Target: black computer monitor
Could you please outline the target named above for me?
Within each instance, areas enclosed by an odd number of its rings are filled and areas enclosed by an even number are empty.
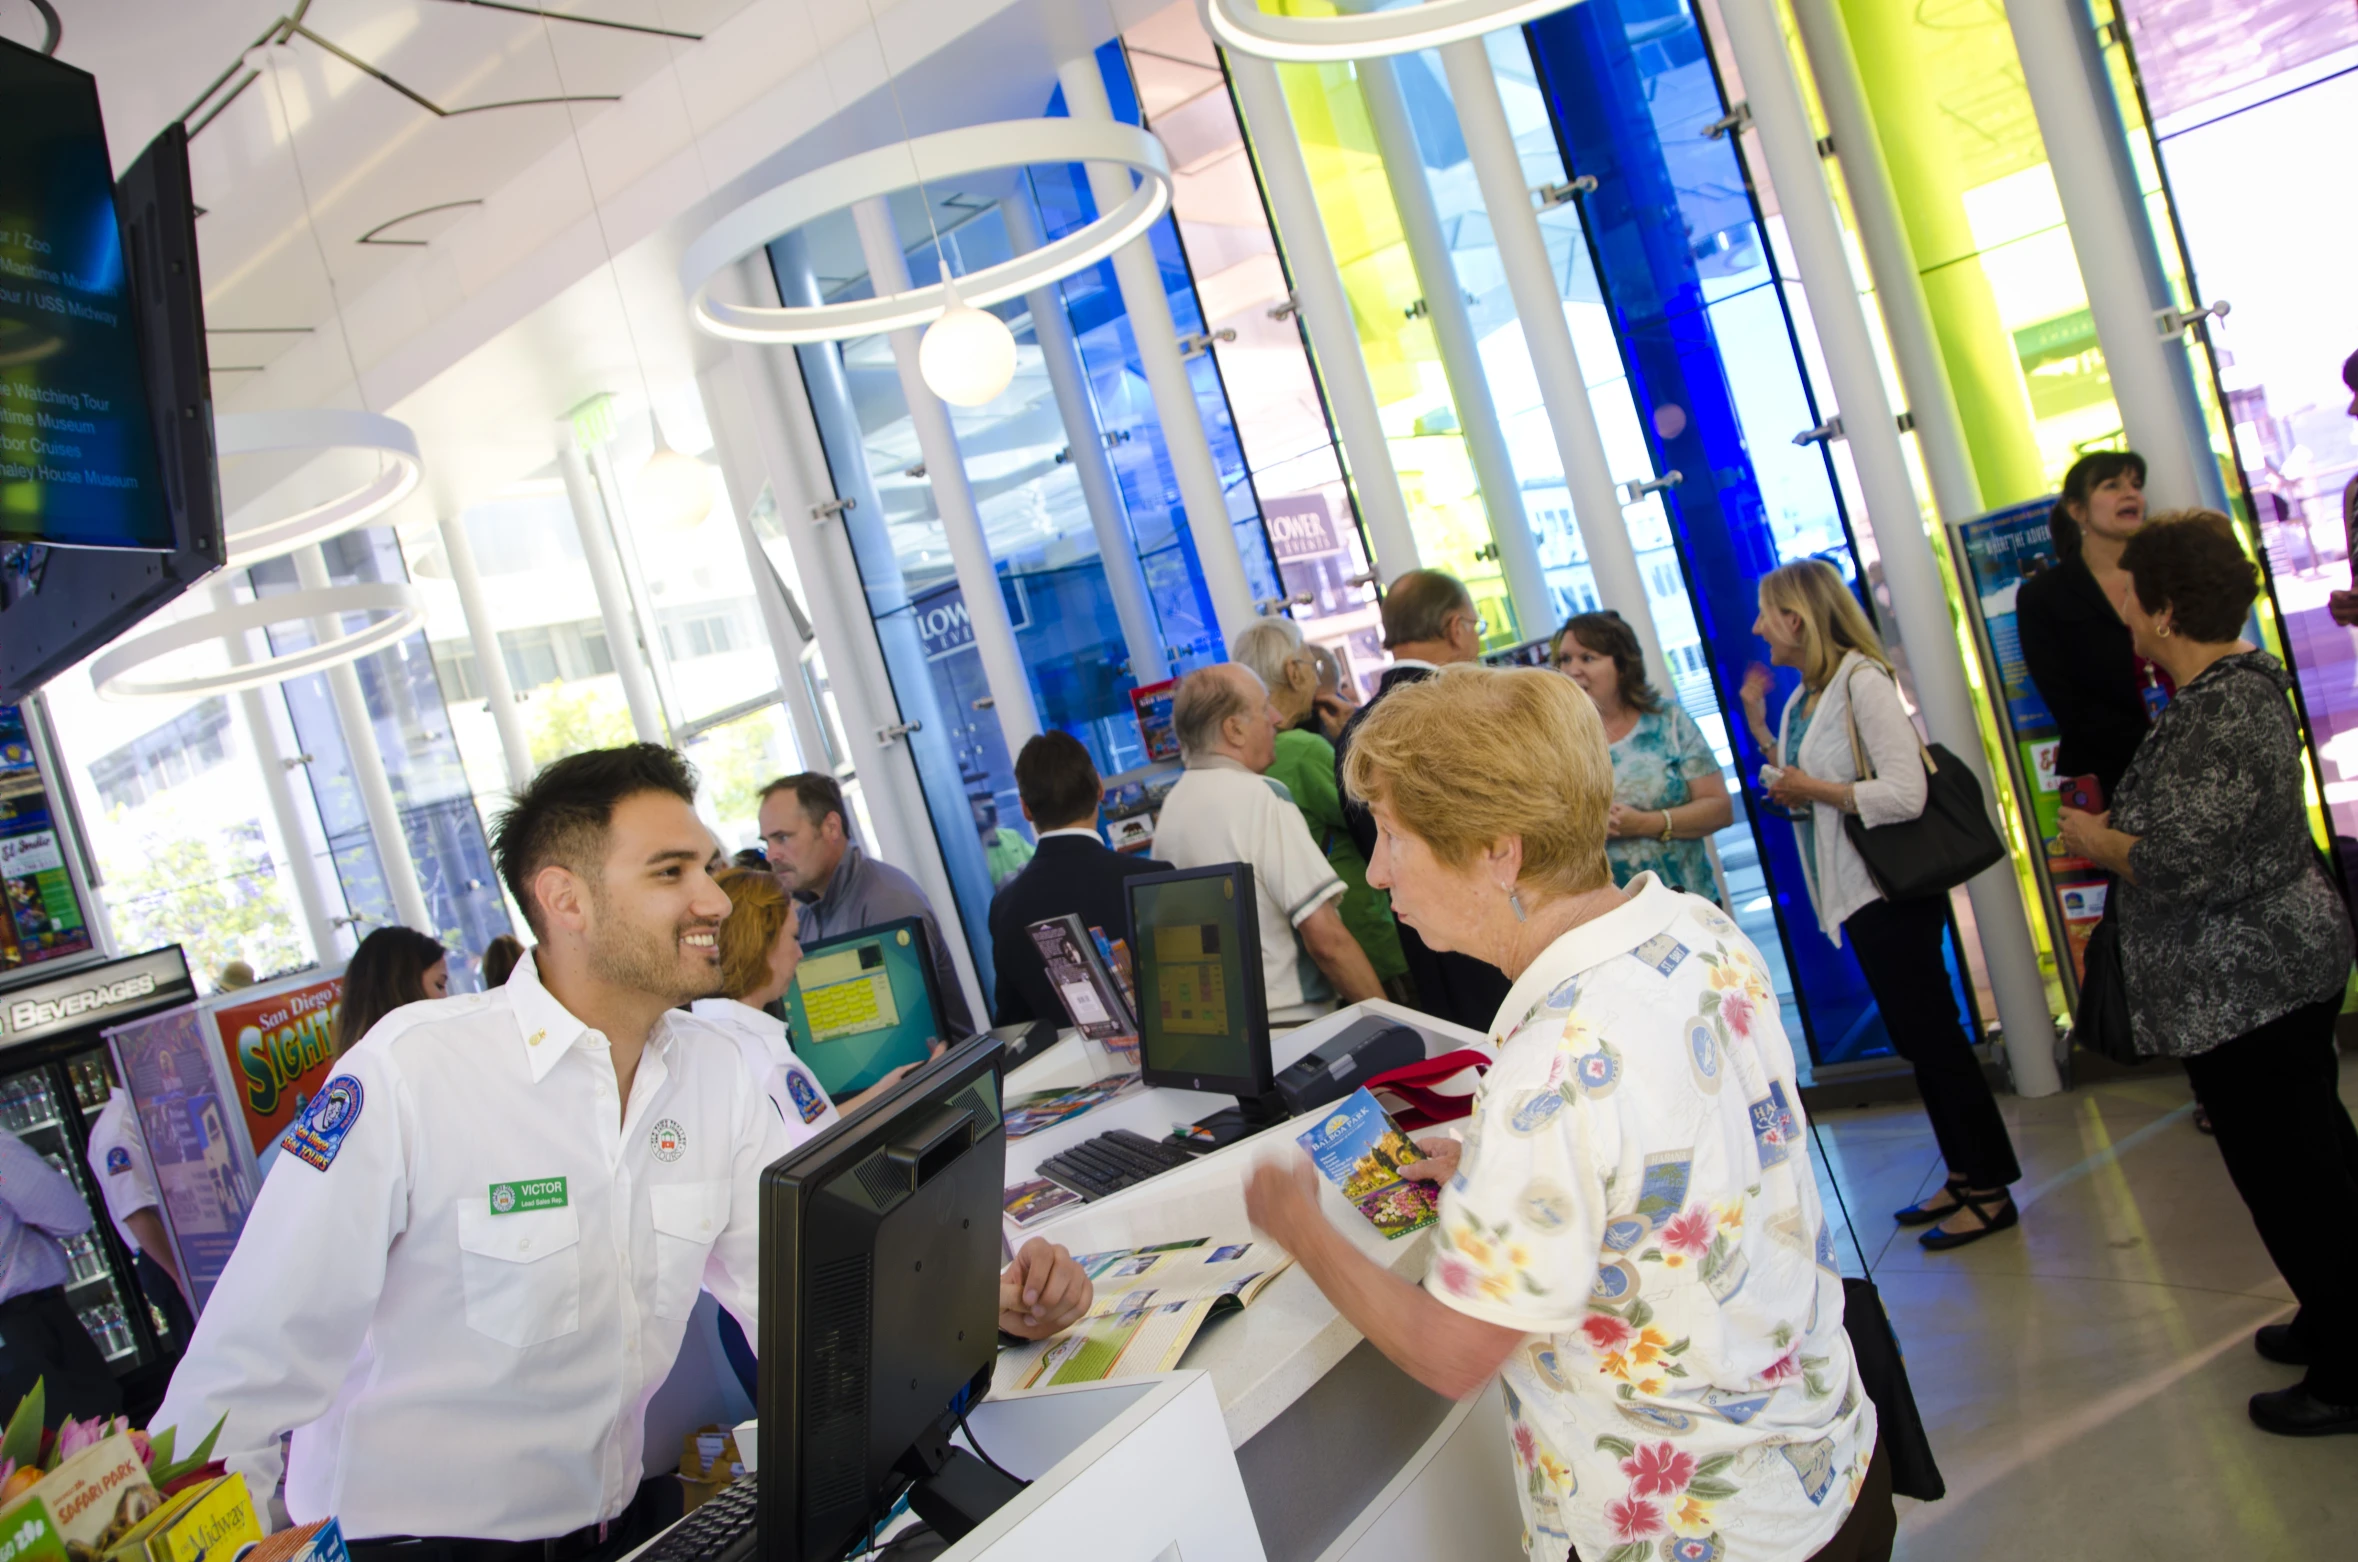
[[[763,1562],[837,1562],[866,1537],[906,1489],[919,1516],[952,1540],[1014,1495],[1018,1486],[949,1442],[959,1412],[988,1389],[996,1352],[1005,1150],[998,1038],[986,1032],[910,1073],[883,1096],[765,1169],[762,1180],[758,1403],[762,1442],[757,1525]]]
[[[1133,876],[1126,881],[1139,1026],[1141,1073],[1145,1085],[1234,1095],[1240,1103],[1195,1125],[1215,1143],[1226,1143],[1285,1119],[1283,1104],[1276,1098],[1253,873],[1245,863]]]

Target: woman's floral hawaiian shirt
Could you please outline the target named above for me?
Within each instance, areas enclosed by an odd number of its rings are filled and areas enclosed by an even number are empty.
[[[1427,1290],[1455,1309],[1529,1334],[1502,1370],[1529,1556],[1555,1562],[1571,1544],[1589,1562],[1800,1562],[1833,1538],[1863,1482],[1877,1430],[1843,1330],[1841,1281],[1808,1159],[1792,1055],[1757,951],[1716,907],[1640,876],[1626,904],[1563,935],[1517,981],[1493,1031],[1500,1049],[1468,1124],[1460,1172],[1443,1194]]]

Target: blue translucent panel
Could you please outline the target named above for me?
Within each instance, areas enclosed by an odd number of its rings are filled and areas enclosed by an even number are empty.
[[[1753,634],[1759,577],[1791,559],[1822,555],[1855,581],[1859,571],[1823,450],[1794,448],[1790,437],[1818,422],[1733,142],[1701,133],[1728,110],[1687,0],[1589,0],[1524,29],[1572,171],[1599,179],[1581,204],[1608,312],[1657,469],[1684,474],[1666,503],[1712,681],[1729,695],[1766,650]],[[1746,913],[1753,893],[1771,900],[1813,1057],[1826,1064],[1888,1052],[1890,1040],[1853,957],[1823,936],[1807,895],[1793,830],[1745,797],[1739,811],[1753,821],[1754,861],[1728,860],[1735,910],[1749,929],[1768,930]],[[1749,784],[1765,759],[1742,720],[1725,723],[1739,777]],[[1793,674],[1779,669],[1773,714],[1793,687]]]

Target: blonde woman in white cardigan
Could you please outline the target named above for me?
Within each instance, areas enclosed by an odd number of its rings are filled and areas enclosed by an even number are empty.
[[[1769,762],[1761,776],[1768,798],[1795,820],[1810,898],[1825,936],[1852,947],[1899,1055],[1912,1065],[1948,1174],[1938,1194],[1895,1213],[1899,1224],[1933,1226],[1919,1240],[1930,1250],[1962,1246],[2019,1223],[2008,1186],[2021,1176],[2010,1137],[1960,1018],[1942,953],[1949,912],[1946,895],[1896,902],[1884,899],[1844,827],[1844,815],[1856,815],[1870,828],[1914,819],[1925,806],[1927,787],[1916,730],[1900,699],[1890,661],[1863,610],[1834,568],[1815,558],[1780,567],[1760,581],[1757,633],[1768,642],[1775,664],[1796,668],[1803,677],[1772,736],[1766,717],[1770,672],[1756,665],[1740,691],[1749,726]],[[1862,779],[1850,738],[1854,724],[1873,775]]]

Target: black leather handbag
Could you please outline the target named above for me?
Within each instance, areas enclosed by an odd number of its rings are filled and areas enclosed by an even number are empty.
[[[1855,814],[1844,815],[1844,830],[1885,900],[1900,902],[1944,894],[2002,860],[2007,854],[1972,770],[1939,743],[1927,745],[1917,740],[1928,787],[1924,807],[1915,819],[1871,827]],[[1859,735],[1853,703],[1845,707],[1856,767],[1862,780],[1876,779],[1874,769]],[[1846,703],[1852,697],[1846,680]]]
[[[1829,1170],[1825,1185],[1832,1188],[1863,1274],[1843,1277],[1844,1324],[1866,1393],[1877,1411],[1878,1437],[1890,1462],[1893,1493],[1933,1502],[1945,1497],[1946,1488],[1907,1374],[1904,1356],[1849,1213],[1846,1202],[1814,1117],[1809,1126],[1820,1164]]]
[[[2108,904],[2107,913],[2093,931],[2084,952],[2078,1004],[2069,1038],[2075,1046],[2122,1064],[2138,1064],[2147,1060],[2135,1045],[2120,958],[2118,928]]]

